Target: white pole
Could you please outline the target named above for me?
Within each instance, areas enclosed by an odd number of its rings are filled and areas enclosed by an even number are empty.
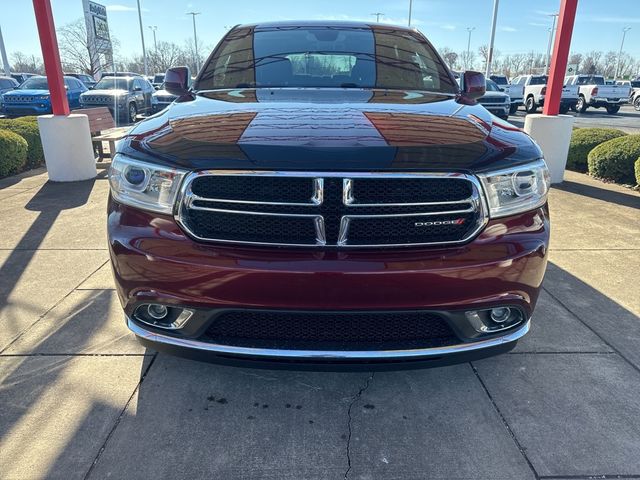
[[[470,59],[470,49],[471,35],[473,31],[474,31],[476,27],[467,27],[468,35],[467,53],[465,61],[465,70],[468,70],[468,63]]]
[[[201,13],[199,12],[188,12],[187,15],[192,15],[193,27],[194,38],[195,54],[195,60],[196,72],[200,71],[199,70],[199,59],[198,48],[197,35],[195,17]]]
[[[139,17],[139,23],[141,39],[143,57],[144,69],[144,75],[148,77],[148,66],[145,45],[144,38],[144,34],[141,11],[140,0],[137,0],[137,4]]]
[[[548,76],[550,69],[551,51],[556,20],[559,14],[552,14],[548,16],[553,17],[552,28],[551,28],[549,36],[547,53],[546,66],[545,72]]]
[[[625,40],[626,34],[631,28],[632,27],[626,27],[624,28],[623,29],[623,33],[621,45],[618,57],[618,59],[615,76],[614,80],[617,80],[620,73],[621,57]]]
[[[2,58],[4,71],[6,76],[10,76],[10,67],[8,59],[2,34],[1,27],[0,28],[0,51]]]
[[[412,11],[412,0],[409,0],[409,9],[408,22],[408,26],[411,27]]]
[[[486,68],[485,75],[488,78],[491,72],[491,69],[493,57],[494,44],[495,34],[497,19],[499,0],[494,0],[493,10],[493,14],[489,46],[487,56]]]

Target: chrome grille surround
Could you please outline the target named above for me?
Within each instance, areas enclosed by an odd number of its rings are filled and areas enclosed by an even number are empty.
[[[184,180],[174,210],[174,218],[181,228],[191,237],[198,241],[215,243],[293,247],[354,248],[381,248],[464,244],[476,237],[488,222],[488,210],[481,185],[476,176],[459,173],[421,172],[325,172],[281,171],[229,170],[204,170],[190,173]],[[316,237],[314,243],[278,242],[234,240],[199,236],[190,228],[186,216],[190,210],[245,215],[262,215],[278,217],[308,218],[314,222]],[[397,243],[349,244],[349,226],[352,221],[360,219],[402,217],[432,217],[476,213],[475,226],[463,238],[452,241]],[[283,202],[212,198],[198,196],[191,190],[194,180],[203,176],[245,176],[261,177],[298,177],[309,178],[313,183],[313,193],[308,202]],[[357,203],[352,194],[354,182],[363,178],[396,179],[405,178],[409,179],[422,178],[426,179],[451,178],[461,179],[470,183],[472,191],[471,196],[463,200],[405,203]],[[215,202],[250,207],[254,205],[302,207],[317,207],[323,205],[325,190],[324,185],[327,178],[342,179],[342,206],[352,209],[353,213],[340,216],[338,242],[328,244],[324,216],[317,213],[278,213],[243,210],[212,208],[200,205],[207,202]],[[359,213],[357,207],[441,207],[451,205],[451,209],[435,211],[397,214],[379,214],[371,215]]]

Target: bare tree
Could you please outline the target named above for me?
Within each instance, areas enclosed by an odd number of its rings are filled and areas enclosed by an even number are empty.
[[[149,63],[152,71],[161,73],[166,71],[168,68],[187,64],[189,60],[188,53],[181,48],[177,44],[169,42],[158,42],[158,48],[153,50],[149,54]]]
[[[458,59],[458,54],[452,50],[448,47],[445,47],[441,49],[440,53],[443,58],[448,65],[449,67],[453,69]]]
[[[19,51],[17,51],[12,54],[12,70],[16,72],[42,74],[44,73],[44,66],[41,58],[34,55],[27,55]]]
[[[474,65],[476,60],[476,56],[474,51],[463,50],[460,54],[459,57],[461,69],[466,70],[474,69]]]
[[[105,69],[109,69],[113,67],[109,59],[95,53],[89,44],[87,36],[85,20],[81,18],[61,27],[57,31],[58,41],[63,67],[66,70],[81,72],[94,76],[101,68]],[[112,49],[117,49],[117,41],[111,36]]]

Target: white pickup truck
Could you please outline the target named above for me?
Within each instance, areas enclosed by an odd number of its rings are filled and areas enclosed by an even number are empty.
[[[517,85],[509,82],[506,76],[502,75],[491,75],[489,78],[499,86],[503,91],[509,95],[510,99],[510,109],[509,114],[513,115],[517,110],[520,105],[523,105],[524,93],[524,87],[521,85]]]
[[[606,85],[604,77],[599,75],[573,75],[565,78],[565,84],[579,87],[579,98],[576,106],[576,110],[581,113],[586,111],[588,107],[594,107],[596,108],[605,107],[608,114],[614,114],[618,112],[621,105],[628,101],[631,91],[631,86],[615,85]]]
[[[524,102],[526,113],[535,113],[538,108],[543,107],[547,88],[548,77],[545,75],[522,75],[512,80],[512,84],[522,85],[524,88]],[[572,87],[565,85],[563,87],[560,104],[560,113],[565,114],[578,103],[578,87]]]

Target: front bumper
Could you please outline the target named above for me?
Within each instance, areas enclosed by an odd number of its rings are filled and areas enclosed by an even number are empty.
[[[343,363],[399,362],[404,364],[422,362],[431,365],[464,361],[508,350],[527,332],[546,266],[549,227],[546,207],[519,215],[490,221],[480,235],[466,245],[452,247],[341,251],[335,250],[230,247],[197,243],[186,236],[171,217],[153,214],[121,205],[110,199],[109,210],[109,244],[117,291],[132,331],[147,345],[183,355],[222,361],[237,357],[243,360],[276,362]],[[511,305],[523,310],[525,321],[511,329],[492,335],[459,335],[460,343],[441,347],[383,350],[302,350],[250,348],[201,341],[200,333],[164,332],[134,320],[133,313],[139,305],[153,302],[208,311],[223,309],[254,309],[324,311],[393,311],[420,310],[456,312]]]
[[[51,113],[51,104],[10,104],[5,103],[3,108],[3,112],[7,115],[13,116],[34,115],[40,115],[47,114]]]

